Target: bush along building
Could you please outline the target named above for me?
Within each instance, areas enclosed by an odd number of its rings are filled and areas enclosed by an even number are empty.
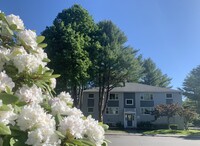
[[[180,91],[172,89],[158,87],[141,84],[135,83],[127,83],[122,87],[117,87],[113,89],[110,93],[109,97],[103,117],[103,122],[111,126],[121,126],[125,128],[137,128],[141,126],[141,125],[148,126],[144,124],[157,125],[158,129],[162,125],[167,125],[167,117],[162,117],[155,119],[153,112],[156,106],[162,104],[171,104],[175,103],[181,106],[182,104],[182,95]],[[93,88],[91,89],[84,90],[83,95],[82,110],[85,115],[91,115],[98,120],[98,98],[99,100],[98,93],[98,88]],[[170,118],[170,124],[177,125],[179,130],[183,128],[183,122],[182,118],[177,115],[177,116]]]

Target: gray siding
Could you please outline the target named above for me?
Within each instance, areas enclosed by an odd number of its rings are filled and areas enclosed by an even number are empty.
[[[154,101],[140,101],[140,107],[154,107]]]
[[[119,107],[119,101],[108,101],[107,106],[110,107]]]

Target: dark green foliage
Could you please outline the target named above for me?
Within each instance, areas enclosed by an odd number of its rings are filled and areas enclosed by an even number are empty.
[[[131,47],[125,47],[124,43],[128,40],[127,39],[123,32],[118,28],[110,21],[103,21],[96,24],[98,25],[98,29],[96,32],[96,43],[94,49],[90,50],[90,58],[93,64],[90,70],[91,76],[91,82],[93,86],[98,86],[99,88],[99,119],[101,122],[102,118],[102,113],[104,112],[106,103],[108,99],[109,93],[114,87],[118,86],[127,81],[138,81],[140,75],[141,69],[141,67],[138,61],[135,57],[136,53]]]
[[[58,15],[54,21],[53,26],[47,27],[45,31],[42,34],[46,37],[45,41],[49,44],[46,49],[48,56],[52,61],[47,65],[51,68],[54,69],[55,73],[61,74],[61,77],[57,79],[57,84],[56,91],[60,92],[61,91],[71,91],[72,96],[76,106],[78,103],[78,95],[81,87],[86,82],[89,77],[88,73],[88,69],[91,63],[88,52],[85,50],[90,46],[92,39],[90,37],[95,28],[95,24],[92,18],[85,9],[78,5],[75,5],[70,8],[65,10],[58,14]]]
[[[149,121],[145,121],[147,122],[140,122],[137,124],[137,128],[140,130],[150,130],[154,129],[153,126],[153,124]]]
[[[142,78],[141,79],[141,83],[154,86],[163,87],[168,87],[168,88],[170,87],[170,83],[172,79],[167,76],[167,75],[162,73],[161,70],[156,67],[156,65],[150,58],[142,60],[142,58],[139,58],[141,64],[143,68],[144,69],[142,74],[143,74]]]
[[[185,79],[183,83],[183,89],[182,87],[183,92],[183,96],[184,95],[191,100],[195,102],[194,103],[196,108],[197,113],[200,114],[200,65],[199,65],[190,72]]]

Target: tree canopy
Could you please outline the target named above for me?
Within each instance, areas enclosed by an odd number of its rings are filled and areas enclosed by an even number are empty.
[[[52,26],[46,28],[42,33],[46,37],[46,41],[48,45],[46,49],[49,57],[52,61],[47,65],[54,69],[55,73],[61,74],[61,76],[58,80],[58,83],[56,89],[57,91],[64,90],[71,91],[72,96],[76,106],[78,103],[77,92],[83,83],[85,83],[89,76],[87,71],[91,63],[88,52],[87,53],[86,49],[90,44],[91,40],[90,35],[95,28],[95,24],[92,18],[87,11],[78,5],[75,5],[70,8],[65,10],[58,14],[54,21]]]
[[[99,87],[99,118],[100,120],[103,112],[104,112],[106,103],[108,99],[109,93],[114,87],[119,86],[120,83],[123,83],[129,80],[130,81],[135,81],[137,82],[140,76],[141,68],[141,67],[138,61],[135,57],[136,53],[131,47],[127,46],[124,45],[127,40],[127,39],[123,32],[115,25],[110,21],[102,21],[97,24],[98,28],[96,39],[98,43],[98,47],[91,52],[92,55],[91,60],[93,64],[92,67],[91,71],[92,73],[91,77],[93,77],[92,82],[94,85]]]
[[[142,73],[143,75],[141,79],[141,83],[154,86],[163,87],[170,87],[170,84],[172,79],[167,76],[167,75],[162,73],[160,69],[156,67],[156,64],[151,60],[153,59],[147,58],[149,59],[144,59],[140,61],[143,68],[144,69]]]
[[[197,113],[199,113],[200,115],[200,65],[198,66],[191,71],[184,80],[183,85],[183,93],[185,96],[193,101],[195,101],[196,109],[197,109]]]

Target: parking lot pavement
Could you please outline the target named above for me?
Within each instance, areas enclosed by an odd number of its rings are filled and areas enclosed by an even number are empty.
[[[150,136],[132,135],[106,135],[106,139],[107,139],[113,143],[109,143],[108,146],[200,146],[200,137],[196,137],[178,136],[174,137],[170,136]]]

